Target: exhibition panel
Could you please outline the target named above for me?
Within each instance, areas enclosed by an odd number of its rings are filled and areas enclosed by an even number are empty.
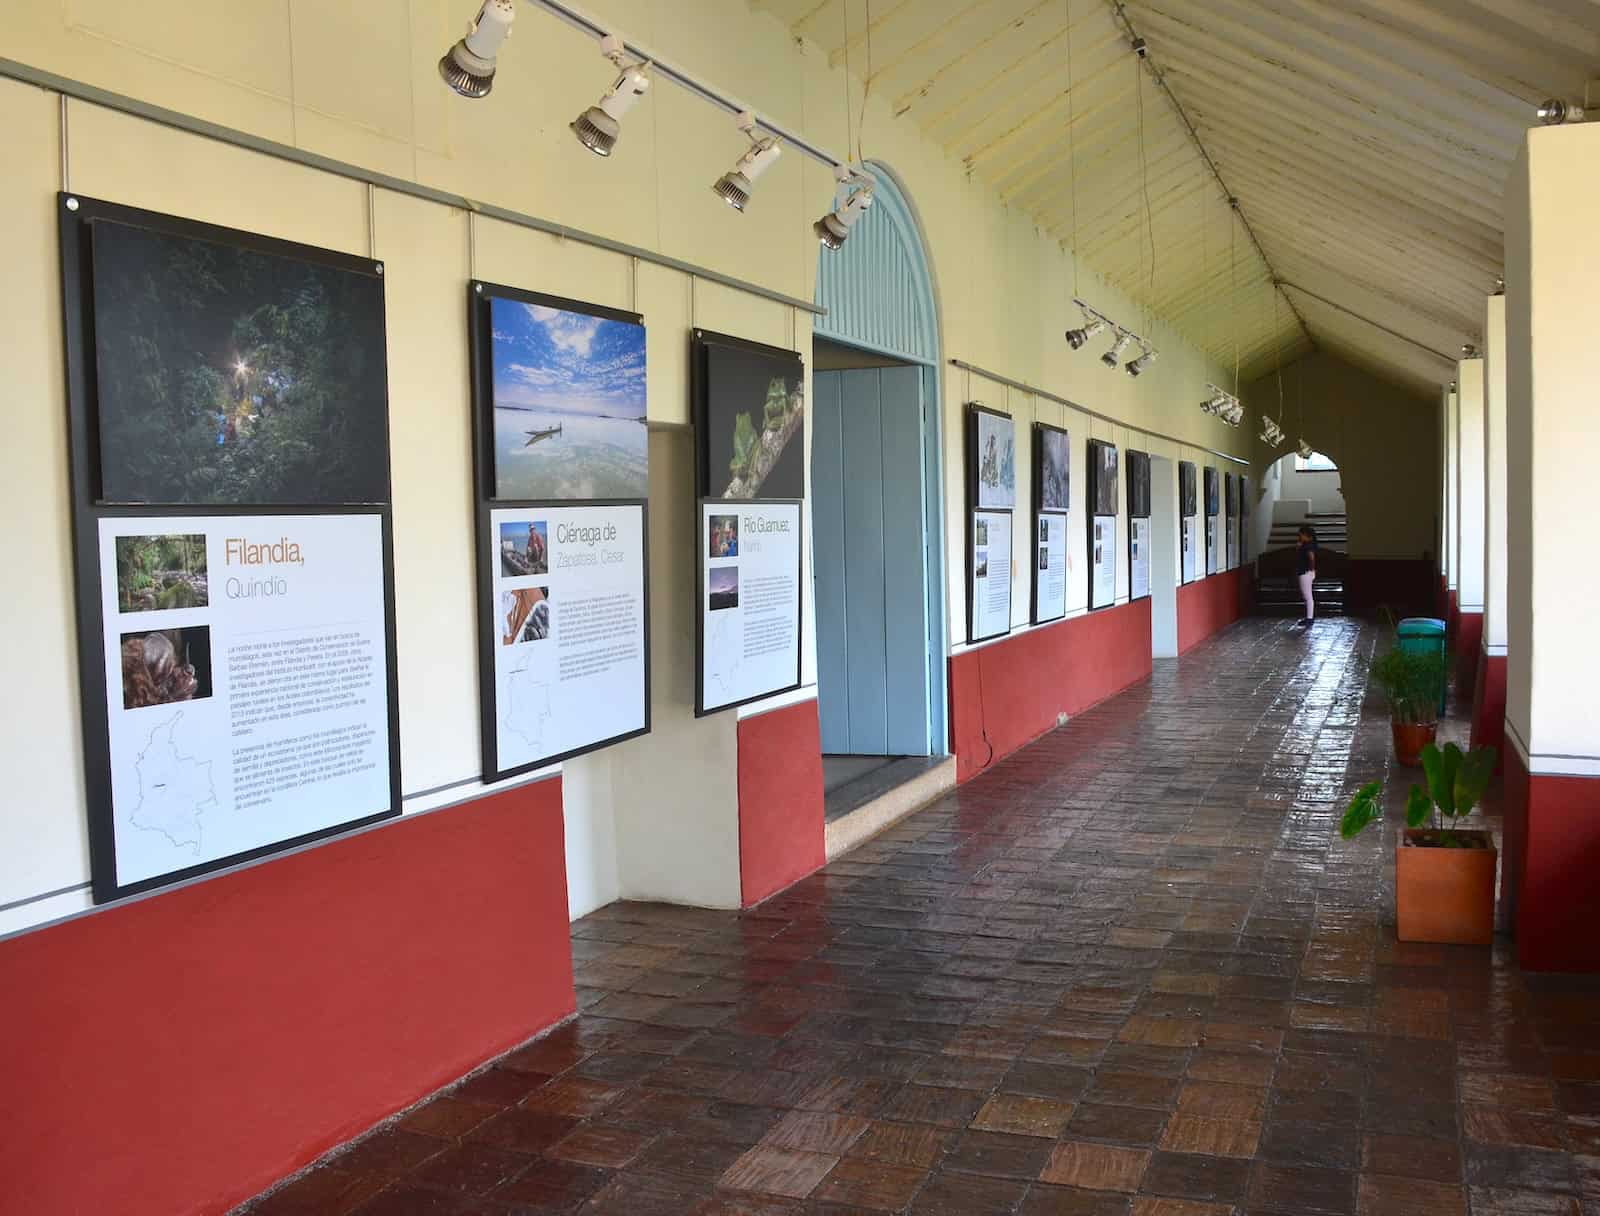
[[[516,775],[648,732],[650,725],[645,327],[639,315],[474,280],[468,289],[468,327],[471,350],[478,570],[481,745],[486,780]]]
[[[1196,580],[1200,565],[1197,554],[1199,535],[1197,514],[1198,510],[1198,501],[1195,463],[1182,460],[1179,464],[1179,503],[1182,563],[1181,582],[1187,584]]]
[[[696,716],[702,716],[795,689],[801,686],[804,518],[807,439],[804,364],[797,352],[698,328],[691,335],[691,406],[695,423],[695,480],[700,504],[696,543],[698,572]]]
[[[1033,623],[1040,624],[1060,619],[1067,614],[1068,571],[1069,557],[1067,537],[1070,524],[1070,435],[1066,429],[1035,422],[1034,427],[1034,486],[1036,563],[1033,584]]]
[[[64,193],[59,204],[86,789],[94,898],[101,902],[209,872],[400,813],[382,264],[339,253]]]
[[[1115,600],[1117,529],[1118,469],[1117,449],[1114,444],[1091,439],[1088,444],[1089,502],[1090,610],[1112,606]]]
[[[1004,635],[1011,629],[1012,561],[1012,515],[1016,504],[1015,423],[1011,416],[972,401],[967,408],[966,476],[968,509],[967,530],[967,564],[968,642],[974,642]]]
[[[1152,534],[1151,527],[1151,466],[1149,453],[1131,450],[1127,453],[1130,581],[1130,600],[1136,600],[1149,596],[1151,589]]]
[[[701,580],[697,624],[699,663],[697,671],[696,714],[702,716],[800,687],[800,645],[802,500],[766,500],[750,503],[708,498],[700,503],[699,549]]]
[[[1221,568],[1221,535],[1219,525],[1219,514],[1221,507],[1218,470],[1210,465],[1203,467],[1205,506],[1205,573],[1209,575],[1218,573]]]

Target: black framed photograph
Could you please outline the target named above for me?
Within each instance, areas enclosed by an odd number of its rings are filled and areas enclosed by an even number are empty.
[[[1034,479],[1036,510],[1044,512],[1067,512],[1070,507],[1070,433],[1065,429],[1036,421],[1034,425],[1035,448]]]
[[[1216,468],[1206,465],[1203,470],[1205,505],[1205,513],[1209,516],[1219,515],[1220,510],[1220,496],[1218,472]]]
[[[696,618],[696,716],[705,716],[793,690],[801,685],[802,590],[801,567],[804,542],[804,502],[800,499],[735,502],[719,496],[701,499],[696,544],[699,578]]]
[[[384,291],[372,261],[103,205],[80,199],[81,230],[87,233],[92,296],[93,372],[89,409],[96,423],[95,498],[104,503],[186,506],[379,503],[389,498]]]
[[[1128,513],[1130,517],[1148,517],[1151,513],[1151,461],[1148,453],[1130,449],[1126,456],[1128,479],[1127,495],[1128,503]]]
[[[1016,507],[1015,426],[1012,416],[972,401],[967,408],[967,456],[966,467],[969,505],[976,510],[1012,510]]]
[[[1180,516],[1184,518],[1192,517],[1198,514],[1198,504],[1196,466],[1193,462],[1180,461],[1178,466],[1179,478],[1179,488]]]
[[[691,396],[696,429],[696,472],[699,497],[741,500],[772,499],[800,499],[804,497],[807,454],[804,362],[797,352],[697,328],[691,336]]]
[[[509,286],[476,281],[468,285],[476,519],[481,754],[486,782],[525,774],[649,732],[651,722],[650,680],[648,466],[644,398],[644,324],[640,316]]]
[[[1127,495],[1129,522],[1128,534],[1129,594],[1130,602],[1148,597],[1150,593],[1151,559],[1151,464],[1149,454],[1142,451],[1129,449],[1126,456],[1128,482]]]
[[[1091,439],[1088,443],[1089,490],[1090,514],[1096,516],[1115,516],[1118,510],[1118,470],[1117,447],[1109,442]]]
[[[1231,472],[1224,472],[1224,513],[1230,517],[1238,515],[1239,503],[1237,477]]]
[[[474,358],[488,364],[479,378],[484,398],[475,406],[491,442],[492,497],[500,502],[634,500],[648,496],[648,434],[646,414],[646,332],[640,315],[582,302],[499,285],[476,284],[487,310],[489,340]]]
[[[382,265],[366,259],[80,196],[58,195],[82,724],[93,897],[97,904],[188,880],[400,815],[401,801]]]

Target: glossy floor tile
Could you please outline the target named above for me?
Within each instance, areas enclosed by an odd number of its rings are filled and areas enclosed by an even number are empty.
[[[1523,976],[1505,940],[1488,950],[1398,943],[1392,928],[1392,848],[1409,772],[1391,772],[1389,725],[1363,674],[1380,634],[1351,620],[1320,621],[1309,635],[1266,620],[1243,622],[1135,688],[1073,721],[759,908],[740,914],[638,904],[614,904],[572,926],[580,1016],[460,1083],[255,1204],[257,1214],[614,1213],[618,1216],[915,1213],[1107,1216],[1600,1216],[1600,989],[1592,980]],[[1363,782],[1391,776],[1386,830],[1346,844],[1335,833],[1343,802]]]

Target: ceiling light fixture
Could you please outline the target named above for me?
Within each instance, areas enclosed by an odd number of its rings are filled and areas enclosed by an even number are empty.
[[[496,59],[499,48],[510,34],[516,11],[515,0],[484,0],[476,18],[468,25],[466,36],[454,44],[439,61],[438,70],[445,83],[460,96],[471,99],[482,99],[491,91],[496,70]]]
[[[753,113],[746,111],[739,113],[736,121],[738,128],[750,139],[750,145],[730,172],[724,173],[712,187],[715,193],[737,211],[743,212],[749,200],[754,181],[775,163],[781,154],[781,147],[777,139],[770,136],[758,137],[756,133],[756,120]]]
[[[1135,340],[1133,334],[1118,329],[1113,346],[1101,356],[1102,365],[1114,370],[1119,365],[1126,350]]]
[[[580,142],[592,152],[605,158],[610,155],[620,134],[620,121],[626,113],[650,88],[649,63],[629,59],[622,38],[610,33],[599,42],[602,54],[616,66],[620,75],[595,106],[590,107],[569,125]]]
[[[1263,414],[1259,437],[1261,442],[1269,447],[1275,448],[1284,441],[1285,435],[1277,421]]]
[[[1302,460],[1309,461],[1316,453],[1314,447],[1302,438],[1298,441],[1297,448],[1297,453]]]
[[[1125,365],[1125,370],[1131,377],[1138,377],[1157,359],[1158,353],[1147,344],[1141,343],[1142,353]]]
[[[838,251],[848,238],[850,230],[872,204],[876,179],[863,170],[839,163],[835,167],[836,189],[833,209],[813,224],[813,230],[822,245],[831,251]]]
[[[1541,125],[1549,126],[1583,122],[1587,116],[1585,108],[1575,103],[1569,103],[1559,98],[1552,98],[1539,105],[1536,110],[1537,119]]]
[[[1217,417],[1227,425],[1237,427],[1242,423],[1245,413],[1242,403],[1232,394],[1212,383],[1207,383],[1209,395],[1200,405],[1202,411]]]
[[[1473,344],[1469,343],[1464,343],[1461,348],[1462,360],[1471,360],[1479,357],[1479,352],[1477,347]]]

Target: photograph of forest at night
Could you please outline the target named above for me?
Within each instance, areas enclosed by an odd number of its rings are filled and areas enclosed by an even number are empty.
[[[385,501],[389,495],[384,304],[381,279],[352,270],[102,219],[93,226],[94,345],[100,449],[100,497],[103,501],[169,504],[329,504]]]

